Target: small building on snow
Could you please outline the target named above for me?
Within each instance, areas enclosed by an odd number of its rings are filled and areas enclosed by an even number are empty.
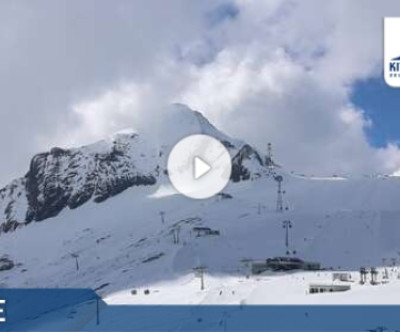
[[[334,283],[328,284],[320,283],[322,284],[310,284],[309,287],[309,294],[325,293],[342,292],[347,291],[351,289],[351,285],[347,284],[338,284]]]

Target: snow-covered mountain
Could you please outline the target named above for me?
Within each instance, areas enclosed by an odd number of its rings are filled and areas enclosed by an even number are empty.
[[[67,150],[58,148],[34,157],[27,175],[12,182],[1,191],[1,209],[4,213],[0,243],[0,250],[13,264],[12,269],[0,271],[1,287],[89,287],[95,289],[111,303],[236,303],[364,303],[367,297],[370,303],[400,303],[397,296],[386,296],[400,290],[399,269],[390,268],[390,286],[355,286],[343,295],[306,295],[309,283],[331,281],[332,271],[257,276],[248,278],[248,261],[286,255],[285,232],[281,222],[290,219],[289,249],[302,259],[318,262],[326,269],[357,271],[361,266],[371,267],[400,261],[400,205],[400,177],[370,177],[346,178],[334,176],[323,178],[299,176],[273,164],[272,169],[267,167],[265,157],[250,145],[222,134],[200,114],[180,105],[175,107],[165,123],[171,130],[170,135],[160,132],[161,139],[155,139],[147,134],[125,132],[89,146]],[[186,135],[200,133],[212,135],[224,143],[231,153],[233,164],[232,180],[220,195],[204,200],[192,200],[177,193],[169,183],[165,165],[169,150],[178,139]],[[283,211],[277,211],[277,174],[283,177]],[[205,290],[199,290],[199,280],[192,268],[206,266]],[[211,229],[211,234],[198,234],[198,227]]]
[[[265,172],[265,159],[251,146],[240,141],[232,139],[218,130],[203,117],[199,112],[193,111],[182,105],[176,105],[169,109],[170,113],[161,131],[163,136],[158,138],[163,144],[152,143],[156,140],[134,132],[125,132],[117,134],[105,140],[83,147],[71,149],[54,148],[47,152],[41,153],[33,157],[28,172],[24,177],[14,180],[0,191],[0,232],[8,232],[35,221],[40,221],[56,216],[65,208],[76,209],[91,200],[98,203],[102,202],[120,193],[128,188],[136,186],[155,186],[165,181],[166,169],[166,159],[170,150],[179,139],[191,134],[207,134],[220,140],[228,149],[232,156],[232,181],[236,182],[258,176]]]

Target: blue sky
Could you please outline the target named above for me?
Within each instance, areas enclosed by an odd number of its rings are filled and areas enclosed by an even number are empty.
[[[364,110],[367,117],[371,119],[372,123],[371,127],[365,129],[369,140],[372,145],[378,147],[382,147],[386,146],[388,142],[394,142],[399,144],[400,140],[400,89],[390,87],[384,82],[383,77],[361,81],[355,85],[352,97],[353,103]]]

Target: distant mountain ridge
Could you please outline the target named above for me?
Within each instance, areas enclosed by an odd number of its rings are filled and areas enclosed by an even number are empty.
[[[89,145],[78,148],[64,149],[56,147],[47,152],[37,154],[32,158],[28,172],[25,176],[15,180],[0,190],[0,233],[13,231],[22,226],[35,221],[41,221],[56,216],[65,208],[75,209],[92,200],[98,203],[102,202],[131,187],[140,186],[155,186],[167,176],[166,165],[166,159],[173,144],[167,140],[160,146],[153,143],[141,134],[133,133],[119,133],[108,139]],[[231,181],[237,182],[259,177],[268,173],[264,156],[251,146],[241,141],[233,139],[224,134],[214,127],[201,113],[192,110],[183,105],[175,105],[164,129],[167,136],[170,131],[175,141],[189,134],[207,134],[220,140],[228,149],[232,157],[232,170]]]

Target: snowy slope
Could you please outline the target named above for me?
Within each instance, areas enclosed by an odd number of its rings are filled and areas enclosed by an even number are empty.
[[[400,214],[389,201],[377,208],[373,203],[366,207],[364,202],[349,199],[342,205],[346,197],[363,195],[366,185],[361,181],[315,181],[287,176],[285,203],[294,207],[283,213],[275,212],[275,187],[272,179],[267,179],[230,184],[226,191],[232,195],[232,199],[213,198],[205,201],[193,201],[165,189],[163,195],[157,195],[153,187],[132,188],[101,204],[91,202],[76,210],[65,210],[52,222],[34,224],[12,233],[2,235],[1,249],[21,265],[12,270],[1,272],[1,282],[8,287],[98,287],[109,284],[100,291],[104,296],[125,290],[124,300],[131,289],[150,289],[155,293],[161,283],[168,290],[159,292],[167,296],[150,296],[140,300],[146,303],[177,303],[190,301],[196,303],[213,303],[211,296],[216,296],[223,284],[237,283],[244,279],[247,271],[241,260],[245,258],[260,259],[285,253],[281,221],[288,218],[293,221],[294,226],[291,235],[291,246],[302,258],[320,261],[325,267],[342,268],[357,270],[361,265],[369,266],[380,265],[383,258],[398,257],[400,227],[396,221]],[[215,278],[216,284],[209,292],[203,292],[197,297],[199,281],[193,275],[192,268],[201,265],[208,266],[206,283]],[[398,178],[370,180],[369,187],[392,189],[393,204],[397,195]],[[194,237],[193,226],[204,225],[220,231],[220,237]],[[180,244],[174,244],[171,230],[177,227],[180,223]],[[174,288],[194,290],[193,297],[182,297],[178,291],[172,292]],[[75,260],[70,254],[79,254],[79,272],[75,266]],[[379,196],[369,195],[370,202],[379,203]],[[159,211],[165,211],[165,224],[161,223]],[[270,297],[268,302],[282,301],[282,297],[277,295],[275,299]],[[265,206],[258,215],[258,201]],[[252,301],[249,294],[240,298]],[[344,198],[337,199],[338,191]],[[300,292],[305,293],[304,282]],[[288,291],[283,285],[281,291]],[[140,302],[138,297],[131,300]]]
[[[97,181],[112,182],[126,171],[129,176],[153,176],[157,182],[153,185],[131,185],[99,202],[96,189],[85,203],[73,209],[64,206],[53,218],[31,223],[14,231],[0,234],[0,250],[18,265],[13,269],[0,272],[0,282],[3,287],[89,287],[95,289],[111,303],[334,303],[338,302],[359,303],[369,298],[371,303],[400,303],[400,298],[386,295],[400,288],[396,270],[392,271],[390,284],[378,286],[354,286],[352,291],[337,295],[306,295],[308,282],[331,280],[331,272],[268,275],[246,279],[248,271],[243,259],[260,259],[285,254],[283,220],[291,220],[293,224],[290,234],[290,247],[301,258],[320,262],[323,267],[356,271],[362,266],[381,266],[384,259],[400,258],[400,209],[397,202],[400,195],[400,178],[392,177],[358,178],[309,178],[287,173],[281,167],[274,170],[283,176],[284,204],[288,209],[283,212],[276,211],[277,183],[268,173],[259,153],[247,145],[223,135],[198,114],[190,111],[190,118],[178,116],[179,122],[188,120],[187,126],[196,133],[213,134],[228,144],[235,165],[240,169],[238,179],[248,181],[231,181],[222,194],[206,200],[192,200],[176,193],[169,183],[159,158],[165,158],[169,143],[163,149],[136,134],[120,134],[109,140],[75,150],[80,156],[76,176],[70,176],[69,158],[67,163],[46,163],[46,170],[57,168],[59,174],[73,181],[61,193],[68,192],[69,199],[91,182],[85,180],[92,156],[101,153],[108,155],[120,144],[123,154],[116,157],[116,162],[123,166],[115,168],[114,159],[104,165],[105,170]],[[26,177],[8,186],[2,195],[21,205],[16,211],[24,211],[30,204],[16,188],[26,188]],[[194,276],[193,267],[206,266],[206,290],[199,291],[199,279]],[[218,235],[197,238],[193,227],[204,226],[220,231]],[[160,211],[165,212],[165,223],[161,222]],[[179,244],[172,240],[179,232]],[[136,296],[130,294],[131,289],[139,290]],[[150,290],[149,296],[142,293],[146,289]],[[39,192],[38,198],[43,200],[43,192]],[[47,158],[55,158],[50,152]]]

